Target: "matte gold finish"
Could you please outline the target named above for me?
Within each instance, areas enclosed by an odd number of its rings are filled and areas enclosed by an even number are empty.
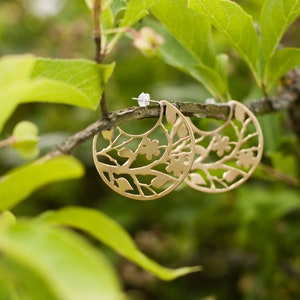
[[[211,193],[219,193],[234,189],[246,181],[253,173],[260,161],[263,150],[263,135],[259,124],[254,114],[242,104],[236,101],[230,101],[230,115],[226,122],[217,128],[205,131],[198,129],[190,120],[195,136],[195,159],[188,176],[185,181],[189,186],[200,191]]]
[[[159,119],[153,127],[145,133],[141,134],[131,134],[126,132],[119,127],[115,127],[109,132],[105,131],[101,138],[100,134],[95,135],[93,142],[93,156],[96,167],[101,177],[108,186],[121,195],[138,200],[152,200],[166,195],[175,189],[186,177],[194,161],[194,152],[195,146],[194,135],[190,122],[186,119],[182,113],[166,100],[159,101],[161,106],[161,110]]]

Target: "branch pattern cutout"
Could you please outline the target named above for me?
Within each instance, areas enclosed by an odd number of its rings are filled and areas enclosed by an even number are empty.
[[[199,129],[189,120],[195,135],[195,159],[190,171],[185,181],[188,185],[197,190],[210,193],[218,193],[228,191],[237,187],[243,183],[252,175],[259,163],[262,156],[263,148],[263,135],[259,124],[255,116],[247,107],[240,103],[232,100],[230,103],[231,110],[227,121],[217,128],[206,131]]]
[[[99,134],[95,135],[93,142],[93,156],[95,165],[100,176],[107,185],[116,192],[124,196],[137,200],[151,200],[159,198],[166,195],[175,189],[180,183],[184,181],[190,170],[194,162],[195,148],[194,134],[189,120],[176,108],[165,99],[160,102],[161,109],[159,118],[155,125],[145,133],[139,134],[130,134],[119,127],[115,127],[110,131],[106,131]]]

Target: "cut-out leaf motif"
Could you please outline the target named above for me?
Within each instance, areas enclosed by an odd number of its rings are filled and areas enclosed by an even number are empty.
[[[225,174],[224,172],[224,176],[223,176],[226,181],[230,183],[234,181],[239,174],[240,173],[236,170],[231,170],[227,171]]]
[[[160,188],[164,186],[169,180],[168,176],[167,176],[164,174],[159,174],[157,177],[153,178],[152,182],[151,180],[151,185],[155,187],[156,188]]]
[[[134,155],[134,154],[131,150],[126,148],[123,148],[119,150],[118,153],[119,156],[122,157],[131,159]]]
[[[113,137],[113,130],[103,130],[102,133],[103,138],[106,140],[111,140]]]
[[[118,186],[121,191],[128,191],[133,190],[132,186],[130,184],[127,179],[123,178],[119,178],[115,180],[117,181],[116,182]]]
[[[189,175],[190,179],[194,184],[204,186],[202,185],[207,185],[206,181],[203,178],[200,174],[194,173],[192,173]]]
[[[246,116],[245,113],[245,112],[242,106],[236,106],[235,109],[235,117],[239,122],[243,122],[244,121]]]
[[[166,119],[168,123],[173,125],[175,123],[176,119],[176,110],[172,109],[168,106],[166,108]]]
[[[188,135],[188,131],[186,126],[184,123],[180,125],[178,129],[178,135],[180,138],[184,137]]]

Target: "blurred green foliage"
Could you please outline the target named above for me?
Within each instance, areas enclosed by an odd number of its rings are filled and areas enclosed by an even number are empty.
[[[142,251],[163,265],[174,267],[185,265],[202,265],[204,270],[169,283],[162,282],[103,247],[113,262],[122,280],[128,298],[134,300],[166,300],[171,299],[206,300],[291,300],[300,298],[300,193],[299,189],[300,161],[299,143],[290,128],[286,114],[279,113],[275,115],[260,117],[266,140],[265,157],[260,167],[248,182],[236,190],[222,194],[213,195],[194,191],[184,186],[166,197],[152,202],[143,203],[124,198],[108,189],[100,179],[93,165],[90,142],[78,147],[74,154],[86,166],[86,174],[82,179],[49,185],[35,192],[30,199],[14,208],[13,212],[20,216],[34,216],[46,210],[60,208],[67,205],[79,205],[99,209],[119,222],[130,232]],[[44,57],[93,59],[93,49],[91,15],[83,1],[62,1],[54,15],[42,15],[36,12],[33,3],[38,0],[0,0],[0,55],[10,54],[31,53]],[[122,39],[113,53],[107,58],[107,63],[116,60],[116,70],[106,90],[109,109],[115,110],[135,105],[131,99],[143,91],[150,92],[153,99],[204,101],[208,94],[206,90],[190,76],[165,64],[156,57],[146,58],[133,48],[131,39]],[[46,153],[66,137],[99,118],[99,111],[94,112],[73,107],[48,104],[24,104],[19,106],[1,134],[0,139],[8,137],[17,122],[26,119],[38,125],[41,136],[41,152]],[[255,99],[261,95],[244,63],[236,58],[236,54],[219,34],[215,33],[214,39],[220,52],[227,53],[232,59],[229,66],[229,84],[232,97],[241,101]],[[1,174],[22,161],[12,149],[1,150],[0,158]],[[297,20],[282,39],[285,46],[300,46]],[[258,21],[262,1],[255,0],[236,1]],[[153,20],[151,16],[149,21],[141,20],[136,29]]]

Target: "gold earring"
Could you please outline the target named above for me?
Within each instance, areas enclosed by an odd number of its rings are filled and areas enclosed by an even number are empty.
[[[116,127],[109,131],[102,132],[102,137],[98,133],[93,140],[93,154],[94,162],[100,176],[107,185],[116,192],[127,197],[138,200],[152,200],[166,195],[175,189],[186,177],[194,161],[194,134],[189,121],[184,116],[177,108],[165,100],[159,101],[161,109],[159,118],[153,127],[145,133],[139,134],[131,134],[120,128]],[[147,106],[151,100],[148,94],[141,94],[138,99],[140,106]]]
[[[252,174],[258,165],[262,156],[263,148],[263,135],[258,121],[253,113],[245,106],[239,102],[235,101],[229,101],[230,110],[230,114],[226,122],[219,127],[213,130],[204,131],[199,129],[190,121],[195,135],[195,159],[190,171],[185,181],[188,185],[197,190],[210,193],[218,193],[228,191],[237,187],[247,180]]]

